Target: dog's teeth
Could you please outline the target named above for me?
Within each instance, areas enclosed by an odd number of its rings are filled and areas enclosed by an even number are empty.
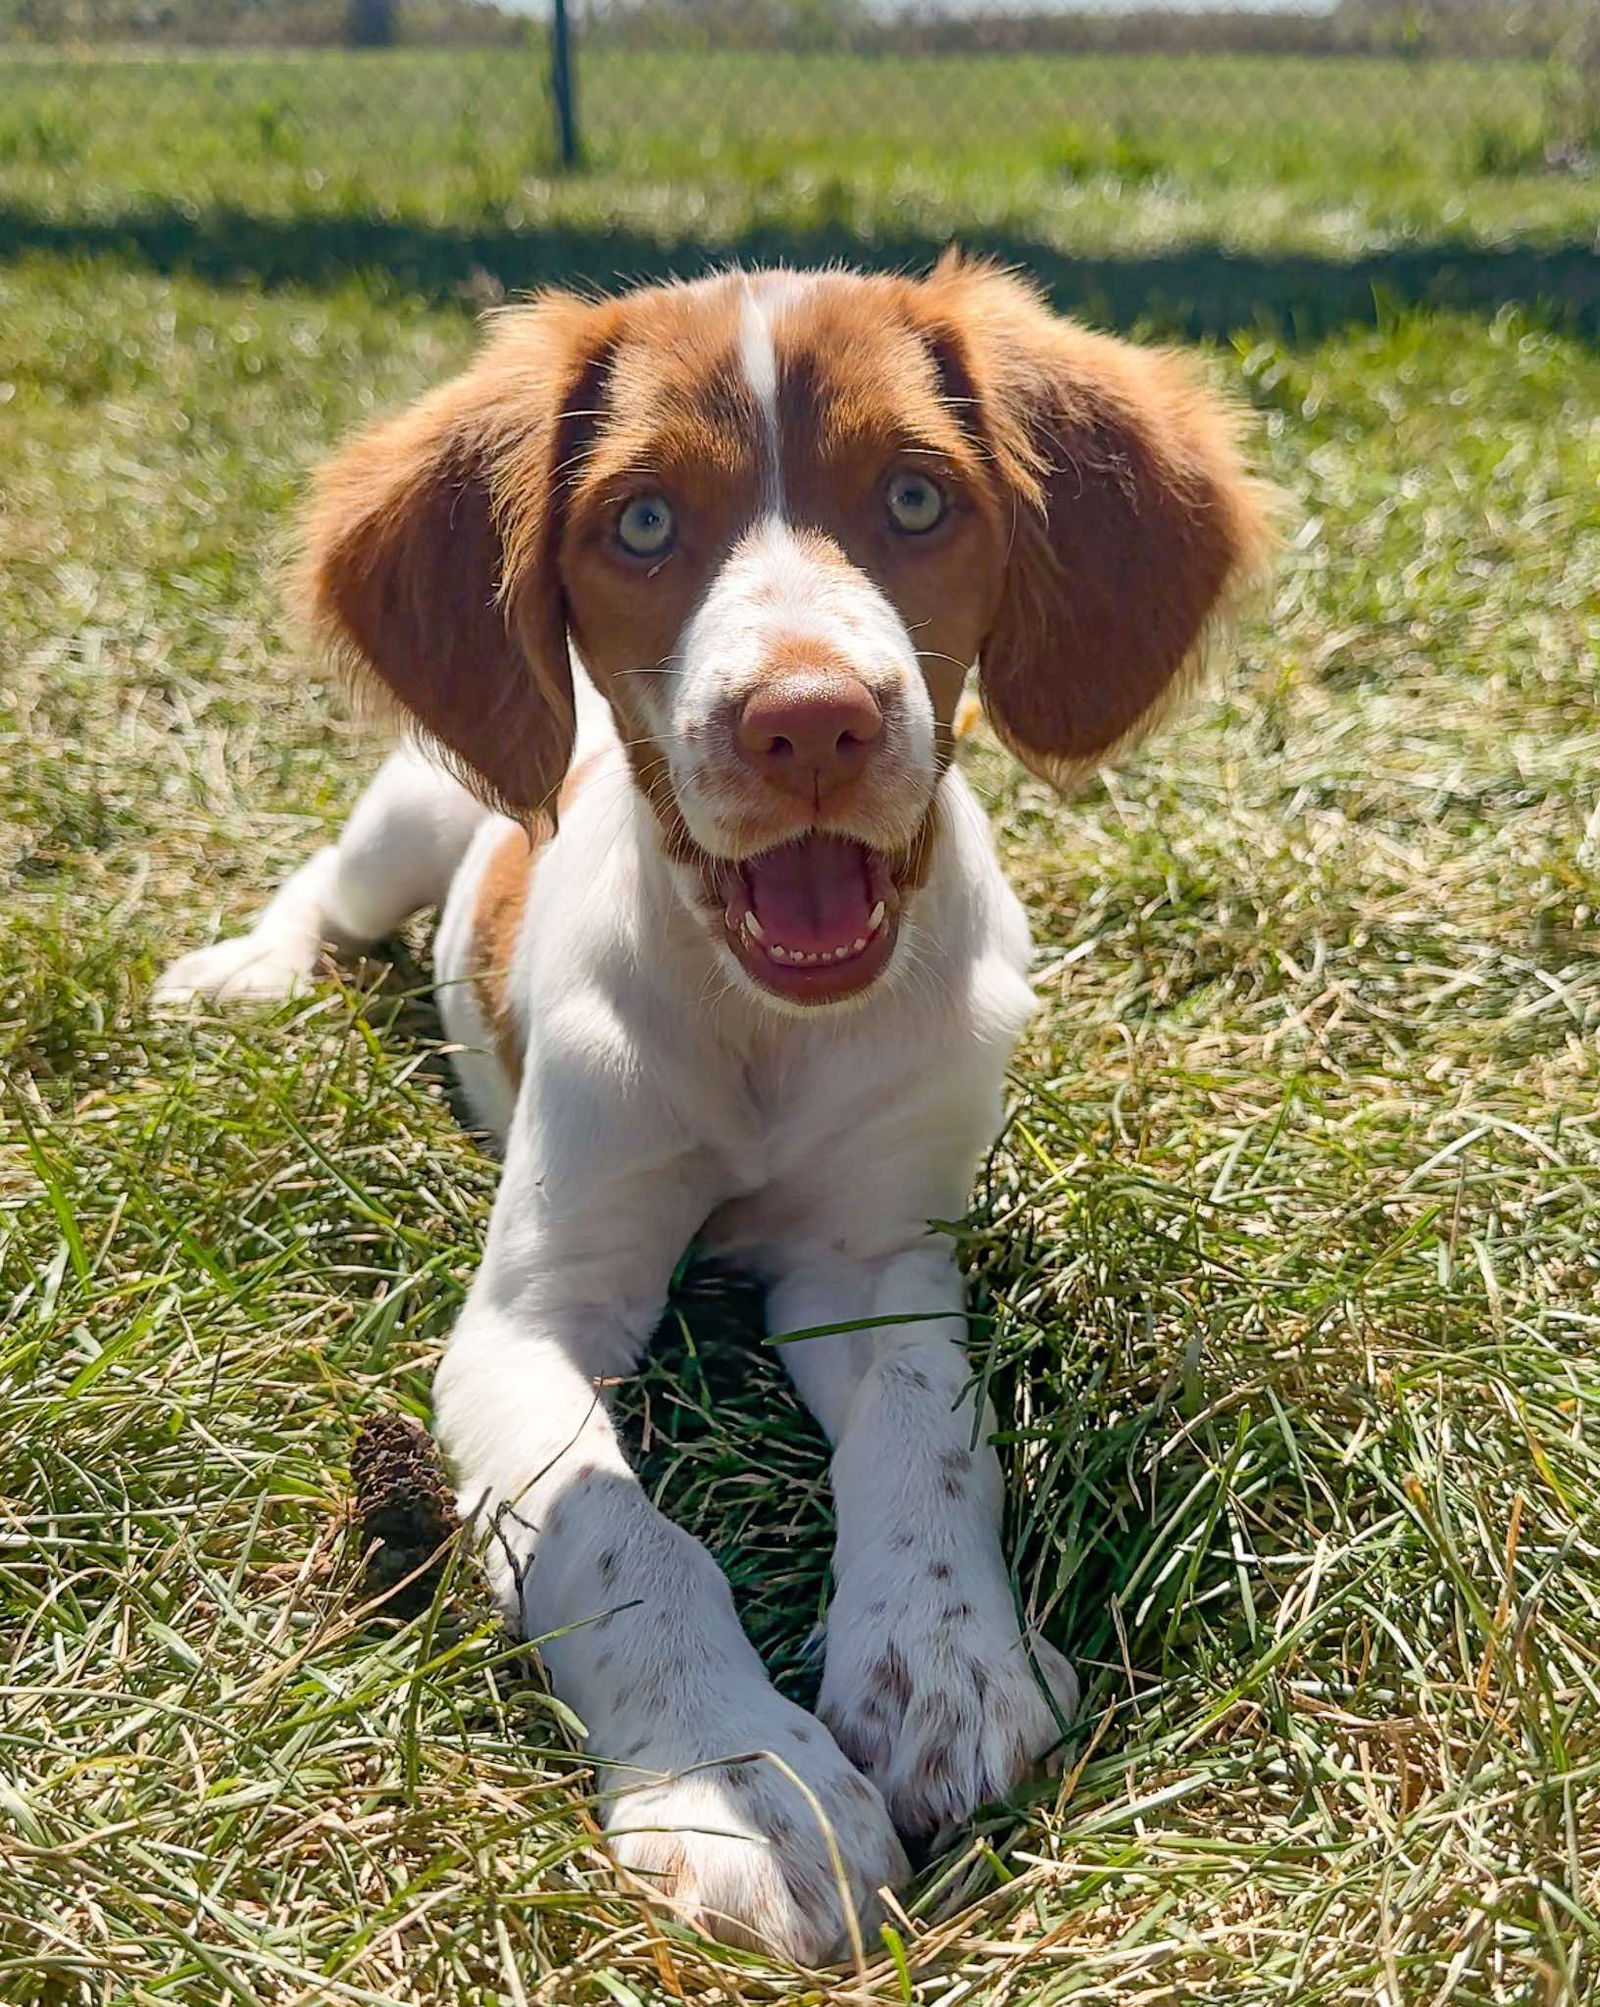
[[[810,951],[799,950],[767,939],[765,931],[753,913],[746,911],[737,924],[747,939],[761,945],[765,954],[775,962],[792,966],[817,966],[841,962],[863,952],[885,917],[885,905],[880,901],[870,916],[867,931],[850,942],[833,948]],[[729,924],[734,924],[730,913]]]

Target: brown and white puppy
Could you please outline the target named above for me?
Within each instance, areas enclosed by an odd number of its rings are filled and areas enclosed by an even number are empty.
[[[473,1108],[506,1148],[485,1259],[437,1380],[438,1425],[507,1608],[588,1730],[616,1856],[711,1932],[813,1962],[856,1940],[906,1866],[897,1835],[934,1832],[1009,1788],[1061,1734],[1076,1694],[1066,1663],[1020,1622],[999,1541],[1000,1472],[964,1356],[961,1281],[937,1221],[962,1214],[973,1167],[997,1130],[1007,1055],[1030,1006],[1028,932],[950,751],[964,677],[975,664],[989,719],[1022,761],[1052,781],[1080,773],[1147,723],[1182,681],[1208,623],[1266,550],[1262,494],[1241,466],[1232,418],[1181,363],[1062,322],[1018,279],[952,257],[923,282],[838,272],[734,274],[592,302],[555,294],[504,314],[468,373],[348,446],[320,479],[310,514],[303,587],[318,624],[408,715],[424,746],[393,754],[343,833],[280,891],[246,937],[188,955],[165,978],[165,995],[281,995],[310,974],[321,945],[373,942],[419,905],[444,904],[437,954],[441,1009]],[[786,1367],[832,1442],[838,1535],[824,1677],[815,1716],[773,1691],[707,1552],[654,1509],[623,1458],[602,1395],[648,1343],[681,1251],[695,1235],[761,1274]]]

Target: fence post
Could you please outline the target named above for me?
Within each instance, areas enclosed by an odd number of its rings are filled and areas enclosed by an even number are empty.
[[[575,97],[575,81],[569,15],[567,0],[552,0],[550,39],[551,66],[550,77],[556,117],[556,132],[559,161],[564,170],[578,165],[580,155]]]
[[[345,25],[345,37],[350,46],[361,48],[389,47],[395,40],[395,11],[393,0],[348,0]]]

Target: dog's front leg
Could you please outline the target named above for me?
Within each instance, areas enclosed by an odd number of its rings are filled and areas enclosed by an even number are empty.
[[[851,1916],[870,1944],[876,1932],[875,1889],[904,1879],[907,1864],[881,1801],[815,1718],[778,1696],[739,1623],[725,1579],[705,1548],[652,1507],[623,1453],[606,1406],[606,1385],[632,1366],[657,1321],[672,1266],[707,1206],[694,1153],[640,1160],[638,1126],[629,1131],[633,1169],[603,1171],[605,1119],[561,1128],[577,1145],[546,1162],[539,1146],[514,1139],[484,1263],[435,1384],[438,1427],[468,1511],[490,1528],[488,1560],[495,1587],[515,1628],[538,1642],[555,1690],[585,1723],[613,1851],[709,1933],[814,1964],[850,1948]]]
[[[1077,1681],[1058,1651],[1021,1630],[1001,1546],[1002,1484],[988,1406],[977,1403],[963,1349],[962,1280],[944,1245],[930,1240],[882,1260],[795,1268],[774,1285],[768,1319],[775,1334],[884,1319],[883,1323],[784,1345],[784,1356],[798,1389],[834,1443],[833,1478],[838,1527],[825,1673],[817,1709],[845,1751],[877,1783],[903,1833],[933,1834],[1010,1789],[1059,1736],[1077,1701]]]

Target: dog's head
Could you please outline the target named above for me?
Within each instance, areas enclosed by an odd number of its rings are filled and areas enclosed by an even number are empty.
[[[1193,660],[1206,624],[1266,548],[1260,493],[1241,467],[1230,415],[1173,356],[1135,349],[1055,318],[1018,279],[951,257],[923,282],[839,273],[730,275],[593,302],[555,293],[504,315],[468,373],[350,445],[322,475],[309,520],[304,584],[315,616],[349,657],[379,680],[487,798],[522,815],[551,806],[573,748],[569,637],[612,712],[680,882],[730,967],[767,996],[800,1005],[863,994],[893,962],[900,919],[929,867],[933,803],[966,670],[975,663],[992,724],[1027,766],[1056,782],[1083,770],[1150,721]]]

